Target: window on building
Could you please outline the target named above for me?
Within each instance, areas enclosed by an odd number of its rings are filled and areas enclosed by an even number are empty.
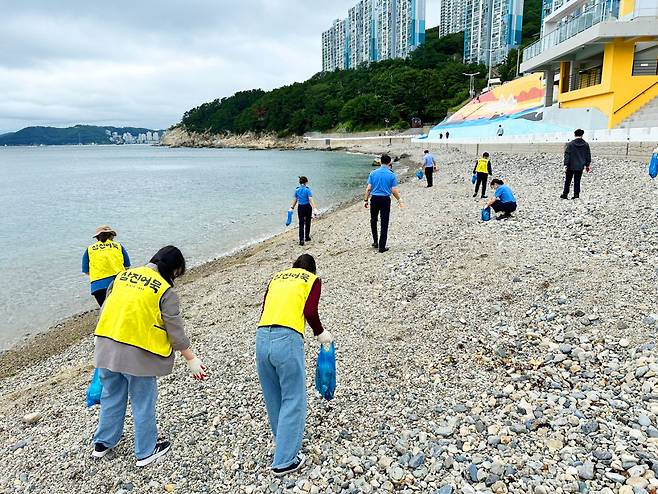
[[[635,44],[632,76],[654,76],[658,75],[658,42],[641,42]]]

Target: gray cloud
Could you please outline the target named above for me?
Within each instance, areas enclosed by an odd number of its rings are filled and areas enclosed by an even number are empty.
[[[312,0],[211,0],[116,2],[31,0],[27,2],[0,0],[1,19],[0,40],[0,133],[15,130],[28,125],[69,125],[77,123],[131,125],[165,128],[179,121],[184,111],[203,102],[232,94],[237,90],[255,88],[269,89],[308,78],[321,69],[321,31],[327,28],[334,18],[345,16],[348,8],[357,0],[316,1]],[[436,23],[436,7],[429,1],[428,26]]]

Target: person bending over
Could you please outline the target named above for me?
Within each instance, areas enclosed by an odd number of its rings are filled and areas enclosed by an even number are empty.
[[[122,437],[127,404],[130,397],[134,428],[134,447],[137,467],[143,467],[155,461],[167,453],[172,445],[167,440],[159,441],[156,419],[157,378],[172,373],[176,350],[187,360],[193,379],[205,380],[207,369],[191,349],[189,340],[185,333],[177,294],[173,291],[174,280],[185,273],[185,260],[179,249],[169,245],[159,250],[147,265],[120,272],[108,288],[107,299],[103,305],[96,329],[94,364],[98,368],[103,389],[101,395],[99,421],[93,440],[94,446],[92,457],[98,459],[103,457],[118,444]]]
[[[295,261],[292,268],[275,274],[269,283],[265,296],[256,338],[256,365],[270,426],[275,442],[275,450],[271,469],[275,476],[282,476],[300,470],[305,462],[305,455],[300,452],[304,433],[307,404],[304,343],[305,324],[309,324],[321,344],[330,344],[333,336],[322,326],[318,313],[318,307],[321,291],[321,280],[316,274],[316,262],[310,254],[304,254]]]
[[[91,285],[91,293],[97,301],[99,307],[103,305],[107,294],[107,289],[118,273],[130,267],[130,259],[126,250],[120,243],[113,240],[118,233],[106,224],[98,227],[94,236],[97,241],[86,249],[82,258],[82,272],[89,276]]]
[[[514,212],[517,208],[517,204],[516,199],[510,187],[501,180],[499,179],[493,179],[491,182],[491,186],[495,194],[493,198],[488,201],[487,206],[492,208],[497,213],[503,213],[495,218],[498,220],[512,217],[512,212]]]

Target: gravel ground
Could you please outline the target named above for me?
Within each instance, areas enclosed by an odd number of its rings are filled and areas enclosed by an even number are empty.
[[[479,222],[480,200],[471,198],[471,157],[456,154],[437,157],[441,167],[432,190],[413,180],[400,188],[407,207],[392,214],[388,253],[380,254],[370,248],[368,213],[360,203],[330,214],[314,223],[313,241],[299,248],[293,230],[223,264],[219,263],[179,289],[194,348],[212,370],[210,381],[194,382],[179,361],[173,374],[159,381],[158,419],[161,435],[173,440],[173,449],[162,462],[142,470],[134,466],[130,419],[121,446],[99,462],[89,458],[98,409],[86,410],[83,397],[92,369],[91,337],[0,382],[0,492],[92,492],[273,493],[378,492],[551,494],[555,493],[654,494],[658,485],[658,354],[654,343],[658,218],[656,214],[656,188],[642,163],[594,159],[593,173],[584,177],[581,201],[561,201],[562,158],[555,155],[493,155],[494,173],[511,185],[520,202],[513,220]],[[272,445],[254,363],[255,328],[266,282],[274,271],[286,268],[304,250],[315,255],[324,286],[320,314],[338,343],[338,386],[335,399],[327,406],[312,395],[312,374],[318,343],[307,337],[309,412],[303,448],[309,462],[300,474],[277,480],[269,473]]]

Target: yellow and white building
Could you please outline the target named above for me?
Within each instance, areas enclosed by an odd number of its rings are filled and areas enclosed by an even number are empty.
[[[567,116],[571,123],[586,128],[612,128],[630,125],[639,110],[653,109],[634,126],[658,126],[658,0],[544,0],[542,30],[539,40],[525,49],[520,70],[525,73],[543,71],[547,82],[545,100],[545,118],[559,119]],[[588,120],[581,124],[579,120]]]

